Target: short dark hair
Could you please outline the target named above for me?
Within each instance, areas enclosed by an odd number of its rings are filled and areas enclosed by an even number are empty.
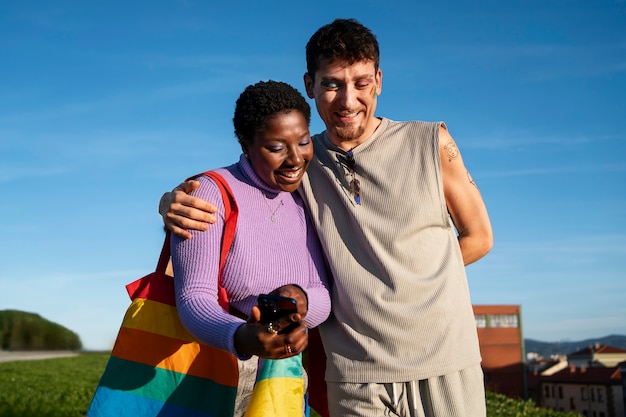
[[[306,61],[308,74],[313,80],[321,60],[332,62],[337,60],[344,61],[350,64],[366,60],[373,61],[377,71],[379,67],[380,55],[378,41],[372,31],[354,19],[336,19],[331,23],[321,27],[312,36],[306,46]]]
[[[280,113],[288,113],[292,111],[299,111],[303,116],[309,126],[311,113],[310,106],[300,92],[287,83],[270,80],[266,82],[261,81],[246,88],[237,99],[233,118],[234,132],[243,149],[252,142],[257,134],[267,129],[269,122]]]

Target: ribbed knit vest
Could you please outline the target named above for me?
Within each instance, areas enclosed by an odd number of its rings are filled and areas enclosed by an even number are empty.
[[[359,382],[401,382],[441,375],[480,363],[480,356],[475,324],[462,257],[453,225],[446,208],[441,177],[438,134],[441,123],[399,122],[383,119],[373,136],[353,150],[355,178],[360,182],[361,204],[356,204],[350,186],[353,176],[345,163],[345,152],[331,144],[324,133],[314,137],[316,160],[310,166],[302,190],[317,229],[333,275],[331,317],[319,327],[329,360],[326,377],[330,381]]]

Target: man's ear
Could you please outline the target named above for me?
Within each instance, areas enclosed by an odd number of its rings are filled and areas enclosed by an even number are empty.
[[[313,90],[314,84],[314,80],[310,77],[308,73],[304,73],[303,80],[304,78],[304,84],[305,88],[308,98],[313,99],[314,97]]]

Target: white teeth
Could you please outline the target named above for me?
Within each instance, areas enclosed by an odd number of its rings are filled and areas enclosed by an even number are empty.
[[[291,170],[283,170],[281,171],[282,175],[283,175],[289,178],[296,178],[298,177],[301,170],[301,168],[295,168]]]

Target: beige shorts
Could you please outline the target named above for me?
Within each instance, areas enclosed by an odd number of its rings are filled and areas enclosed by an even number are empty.
[[[445,375],[417,381],[390,383],[327,383],[330,417],[385,417],[389,416],[410,417],[486,417],[486,411],[483,375],[480,364],[460,371]]]

